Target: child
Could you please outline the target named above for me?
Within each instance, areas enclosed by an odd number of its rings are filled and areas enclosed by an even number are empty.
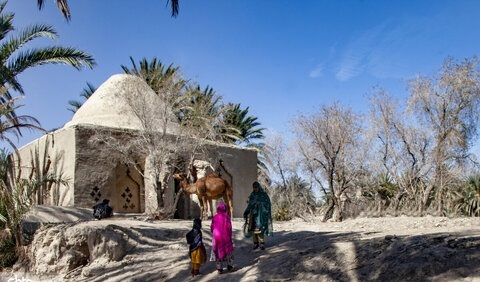
[[[202,238],[201,223],[201,219],[196,218],[193,222],[193,229],[186,234],[187,243],[189,244],[189,255],[191,260],[192,268],[191,273],[193,277],[199,274],[200,265],[206,263],[206,250]]]
[[[217,208],[217,213],[212,219],[211,225],[212,237],[212,248],[211,261],[215,261],[217,270],[219,274],[223,274],[223,267],[225,263],[229,271],[234,271],[233,262],[233,254],[234,248],[232,238],[232,228],[231,219],[227,211],[227,207],[224,203],[220,203]]]

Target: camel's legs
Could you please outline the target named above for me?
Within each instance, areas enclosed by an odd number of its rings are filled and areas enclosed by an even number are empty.
[[[227,189],[227,190],[224,195],[224,200],[225,198],[228,207],[228,211],[231,218],[233,219],[233,206],[232,202],[233,194],[232,196],[233,192],[232,191]]]
[[[207,220],[208,218],[208,207],[206,199],[206,197],[202,197],[200,198],[201,208],[201,219],[203,220]]]
[[[213,219],[214,213],[212,199],[209,199],[209,197],[207,201],[209,206],[211,216]]]

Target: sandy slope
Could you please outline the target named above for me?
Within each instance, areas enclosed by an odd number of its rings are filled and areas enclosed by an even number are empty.
[[[274,237],[267,237],[267,250],[251,250],[252,242],[244,236],[242,230],[243,220],[234,219],[235,261],[237,271],[220,275],[215,270],[214,262],[209,262],[201,267],[201,275],[191,279],[185,234],[191,227],[191,221],[178,220],[172,221],[145,221],[133,218],[118,217],[99,221],[89,220],[71,224],[67,227],[82,230],[109,230],[121,234],[129,244],[128,254],[119,261],[111,261],[101,257],[91,261],[86,265],[64,274],[47,277],[41,273],[3,273],[1,277],[5,281],[14,276],[35,281],[196,281],[480,281],[480,219],[464,218],[453,219],[434,217],[360,218],[339,223],[333,222],[322,223],[317,217],[307,222],[300,220],[285,222],[274,222]],[[211,224],[207,221],[203,226],[205,242],[209,251],[211,237],[209,229]]]

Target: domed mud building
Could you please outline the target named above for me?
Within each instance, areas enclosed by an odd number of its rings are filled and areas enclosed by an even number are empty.
[[[39,189],[35,200],[37,204],[69,207],[90,208],[105,198],[110,200],[110,205],[116,213],[152,213],[161,206],[173,206],[176,193],[180,190],[179,183],[167,174],[166,183],[159,183],[150,176],[155,168],[150,162],[140,141],[146,130],[169,136],[165,140],[176,142],[182,138],[181,128],[169,116],[165,119],[160,115],[150,115],[163,107],[156,94],[141,78],[120,73],[111,77],[103,83],[75,114],[72,120],[59,129],[44,135],[19,149],[20,163],[18,173],[25,177],[35,174],[55,173],[67,182]],[[214,171],[227,181],[233,188],[233,203],[234,217],[241,217],[250,191],[252,182],[256,180],[257,168],[257,153],[253,150],[237,146],[208,142],[210,155],[193,163],[199,178],[209,171]],[[181,197],[176,206],[175,218],[186,218],[199,217],[200,211],[194,197]],[[136,157],[135,168],[121,157],[124,148],[123,154]],[[160,197],[159,187],[163,187],[163,197]],[[159,144],[166,147],[171,144],[165,144]],[[111,149],[116,146],[115,152]]]

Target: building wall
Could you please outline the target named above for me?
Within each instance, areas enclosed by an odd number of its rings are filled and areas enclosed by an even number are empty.
[[[92,138],[97,134],[113,135],[109,129],[92,126],[87,126],[75,125],[76,148],[75,179],[75,207],[91,208],[104,199],[110,200],[109,204],[115,212],[125,213],[130,212],[132,213],[143,212],[142,207],[139,203],[142,196],[141,191],[143,187],[137,173],[131,173],[131,169],[127,169],[126,165],[121,163],[105,150],[109,147],[100,144],[92,143]],[[129,177],[126,172],[129,171],[133,177]]]
[[[231,185],[233,189],[233,217],[242,217],[249,195],[252,190],[252,183],[257,180],[257,152],[251,149],[248,149],[236,147],[224,146],[226,147],[218,147],[217,152],[220,160],[227,173],[229,173],[231,178]],[[228,180],[229,176],[222,176],[222,178]]]
[[[74,130],[70,128],[63,128],[51,133],[47,134],[27,144],[19,149],[21,168],[21,176],[27,179],[32,172],[32,160],[36,159],[37,151],[38,153],[38,159],[43,163],[39,166],[44,170],[50,162],[49,172],[57,175],[61,175],[63,180],[68,184],[54,184],[48,192],[47,198],[40,199],[36,199],[37,204],[65,206],[74,206],[74,187],[73,183],[75,176],[75,141]]]
[[[233,217],[242,217],[245,209],[249,194],[252,190],[252,183],[257,180],[257,152],[254,150],[231,145],[217,144],[217,146],[210,148],[211,155],[206,158],[211,161],[199,160],[205,167],[201,168],[197,167],[197,177],[200,178],[212,172],[217,174],[229,183],[233,190]],[[189,195],[183,195],[177,207],[183,210],[177,212],[179,218],[189,219],[191,218],[200,217],[201,212],[199,198],[194,194]],[[224,202],[222,199],[212,201],[213,214],[215,214],[218,203]],[[177,186],[175,190],[180,189]],[[211,215],[209,211],[207,215]]]
[[[40,148],[39,152],[43,154],[45,145],[47,144],[47,155],[52,159],[62,156],[56,167],[69,182],[68,186],[62,185],[55,189],[59,191],[58,198],[52,194],[44,204],[89,208],[105,199],[109,199],[114,212],[123,213],[143,213],[146,209],[145,205],[146,191],[145,181],[139,173],[113,157],[105,150],[109,146],[95,145],[92,141],[92,136],[99,132],[115,138],[124,139],[132,138],[124,132],[120,134],[118,129],[105,128],[88,125],[76,125],[69,127],[63,128],[30,143],[20,149],[23,167],[28,168],[31,158],[30,152],[36,148]],[[218,160],[211,164],[215,167],[222,165],[221,176],[229,182],[233,189],[233,203],[234,217],[241,217],[251,190],[251,186],[257,175],[257,153],[253,150],[229,145],[217,144],[211,148],[212,155],[211,159]],[[170,178],[165,196],[166,203],[172,204],[175,199],[175,182]],[[183,216],[188,217],[199,216],[194,214],[200,210],[195,207],[196,203],[190,202],[179,206],[189,210],[180,212]],[[145,171],[145,160],[139,158],[139,167]],[[27,176],[31,169],[31,164],[29,169],[23,169],[22,173]],[[130,140],[122,140],[126,143]]]

